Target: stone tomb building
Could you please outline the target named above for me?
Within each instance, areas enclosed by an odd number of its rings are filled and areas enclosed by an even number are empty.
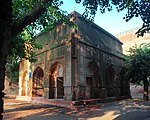
[[[77,12],[73,12],[70,16],[70,20],[72,20],[78,27],[77,31],[65,24],[58,25],[55,30],[48,32],[39,34],[36,39],[38,43],[42,44],[43,46],[42,50],[38,50],[36,56],[37,60],[35,63],[31,63],[27,60],[23,59],[20,64],[19,85],[19,96],[17,97],[30,98],[41,97],[45,99],[62,99],[72,101],[76,100],[91,99],[100,99],[104,100],[110,98],[119,98],[123,96],[128,98],[130,95],[129,85],[127,81],[121,77],[124,67],[124,60],[122,52],[122,43],[115,37],[108,32],[103,29],[95,24],[90,22],[85,19],[79,14]]]

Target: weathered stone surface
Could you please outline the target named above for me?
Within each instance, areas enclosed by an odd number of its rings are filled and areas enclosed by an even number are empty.
[[[135,44],[138,46],[143,43],[149,43],[150,41],[150,33],[145,33],[143,37],[139,36],[141,37],[137,37],[137,34],[135,34],[138,30],[140,28],[134,28],[132,29],[131,29],[127,31],[120,33],[117,35],[117,38],[120,39],[120,40],[123,44],[123,52],[124,54],[128,54],[129,48],[135,46]]]
[[[96,99],[100,99],[104,100],[109,99],[110,96],[114,98],[119,97],[124,94],[120,87],[122,87],[121,82],[122,80],[120,74],[121,70],[124,66],[124,60],[122,54],[122,44],[119,40],[103,29],[93,23],[89,23],[89,21],[83,21],[82,16],[75,12],[74,12],[75,22],[78,26],[78,30],[73,30],[66,25],[58,25],[55,30],[45,33],[39,34],[36,39],[40,43],[44,46],[42,50],[37,51],[37,55],[38,61],[35,63],[27,66],[32,69],[33,74],[34,72],[38,66],[41,68],[44,74],[42,78],[38,77],[39,81],[44,81],[40,83],[44,86],[43,93],[45,99],[59,99],[59,98],[67,100],[73,100]],[[38,89],[41,89],[37,87],[33,89],[38,92]],[[33,95],[33,90],[31,91],[26,91],[29,92]],[[21,70],[25,73],[25,68]],[[22,81],[22,77],[20,75],[20,81]],[[36,72],[40,75],[41,73],[38,71]],[[128,86],[123,88],[128,89]],[[127,97],[130,94],[126,94]],[[35,77],[34,74],[32,79]]]

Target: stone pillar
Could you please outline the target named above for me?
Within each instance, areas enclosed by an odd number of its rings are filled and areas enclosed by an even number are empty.
[[[19,79],[19,96],[23,95],[20,93],[22,93],[22,89],[21,85],[22,87],[22,82],[20,76]]]
[[[57,78],[54,78],[55,86],[55,93],[54,91],[55,95],[54,98],[57,99]]]
[[[49,87],[45,87],[44,90],[44,98],[50,99],[49,98]]]
[[[50,51],[46,51],[48,52],[45,52],[45,57],[44,64],[45,62],[44,66],[45,64],[44,69],[44,98],[50,99],[49,98],[49,68],[50,70],[49,66],[50,68],[48,61],[50,58]]]
[[[30,75],[29,77],[30,74],[29,73],[30,64],[28,60],[24,59],[23,58],[20,64],[19,73],[19,96],[27,96],[29,91],[29,88],[27,88],[31,85],[29,85],[31,81],[29,79]]]
[[[45,98],[49,99],[49,78],[50,80],[48,70],[45,70],[44,84],[44,98]],[[47,72],[46,73],[46,71],[47,71]]]
[[[71,74],[72,69],[71,62],[72,64],[71,57],[71,51],[70,46],[68,46],[67,51],[65,58],[65,62],[64,69],[65,73],[64,71],[65,75],[64,73],[64,99],[66,100],[70,100],[71,102],[72,98],[72,72]]]
[[[29,78],[28,85],[27,96],[28,96],[32,97],[32,78]]]
[[[120,98],[121,94],[120,87],[116,87],[115,91],[116,93],[116,97]]]
[[[64,91],[65,97],[64,95],[65,98],[63,99],[67,100],[72,101],[72,87],[68,86],[66,86],[64,87]]]
[[[106,88],[102,88],[101,91],[101,98],[102,100],[106,100],[107,96],[107,89]]]

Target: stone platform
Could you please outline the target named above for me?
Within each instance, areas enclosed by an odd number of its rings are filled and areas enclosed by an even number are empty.
[[[16,99],[19,100],[33,102],[34,103],[47,104],[55,106],[64,107],[68,108],[72,108],[73,106],[72,107],[73,101],[68,101],[61,99],[48,99],[41,97],[35,97],[21,96],[17,96]]]
[[[94,105],[98,103],[106,103],[114,101],[123,100],[121,99],[125,99],[127,98],[123,97],[119,99],[115,97],[111,97],[106,99],[107,100],[95,99],[84,100],[76,101],[67,101],[63,99],[48,99],[41,97],[35,97],[21,96],[17,96],[16,99],[18,100],[27,101],[35,103],[44,104],[50,104],[48,105],[63,107],[72,109],[80,107],[85,107],[89,105]]]
[[[31,102],[35,103],[44,104],[48,104],[54,106],[64,107],[73,109],[74,108],[80,107],[84,107],[88,105],[91,105],[102,102],[101,99],[93,99],[87,100],[73,101],[67,101],[63,99],[48,99],[40,97],[35,97],[21,96],[17,96],[16,99],[18,100]]]

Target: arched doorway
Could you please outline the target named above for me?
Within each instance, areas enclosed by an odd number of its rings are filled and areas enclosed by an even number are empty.
[[[88,68],[87,68],[89,71],[88,76],[86,78],[86,90],[85,94],[86,92],[86,96],[88,99],[95,98],[100,98],[101,81],[100,76],[100,71],[99,67],[96,62],[93,61],[88,63]]]
[[[38,67],[34,70],[33,74],[33,78],[32,91],[32,96],[37,97],[42,97],[44,93],[44,76],[43,69],[39,67]]]
[[[53,99],[56,98],[64,98],[64,84],[63,71],[63,67],[60,63],[56,62],[54,63],[53,63],[50,69],[49,82],[49,98]]]
[[[115,85],[116,87],[115,82],[115,71],[111,66],[107,68],[105,74],[105,83],[107,91],[107,97],[114,97],[115,95]]]

